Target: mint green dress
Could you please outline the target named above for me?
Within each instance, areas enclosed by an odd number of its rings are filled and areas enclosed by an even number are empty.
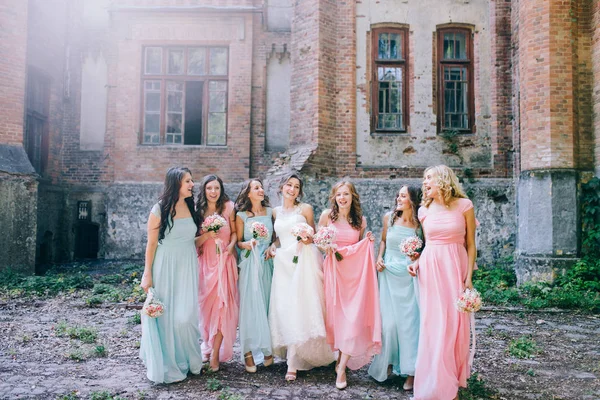
[[[382,320],[382,346],[381,353],[375,356],[367,372],[376,380],[382,382],[386,380],[388,365],[392,365],[392,372],[397,375],[409,375],[414,376],[419,334],[419,310],[416,292],[416,279],[410,276],[406,268],[411,262],[409,258],[400,252],[399,246],[402,241],[411,236],[415,236],[415,229],[400,226],[392,226],[387,229],[384,263],[386,267],[383,271],[378,273],[378,278],[381,316]]]
[[[151,318],[142,313],[142,335],[139,354],[147,369],[147,378],[156,383],[170,383],[184,380],[189,372],[200,375],[202,364],[200,341],[198,299],[198,262],[194,240],[196,232],[196,226],[192,218],[174,219],[171,231],[166,228],[164,240],[158,244],[152,266],[152,274],[155,296],[165,304],[165,313],[157,318]],[[152,209],[152,213],[160,218],[160,207],[156,203]]]
[[[264,254],[270,244],[273,231],[272,214],[272,208],[267,208],[266,216],[249,217],[245,211],[236,213],[244,222],[244,242],[253,238],[251,226],[253,222],[263,223],[269,231],[269,239],[257,239],[258,243],[250,256],[245,258],[246,250],[240,250],[240,261],[238,265],[240,269],[239,280],[240,309],[239,314],[239,331],[242,362],[244,362],[244,354],[251,351],[253,354],[255,365],[264,362],[264,357],[272,355],[272,345],[268,317],[272,278],[273,274],[273,260],[264,260]]]

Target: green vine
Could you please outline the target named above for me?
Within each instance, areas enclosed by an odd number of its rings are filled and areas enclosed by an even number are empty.
[[[445,131],[439,135],[446,141],[448,153],[455,155],[460,159],[461,164],[465,161],[459,151],[459,145],[458,136],[459,132],[455,130]]]
[[[597,176],[585,183],[581,185],[581,208],[582,230],[582,254],[585,256],[596,257],[600,257],[600,180]]]

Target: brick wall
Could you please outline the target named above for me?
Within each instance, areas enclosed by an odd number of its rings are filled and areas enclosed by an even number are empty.
[[[21,0],[7,0],[0,3],[0,144],[21,144],[23,140],[24,102],[26,83],[26,65],[28,2]]]
[[[251,104],[253,32],[253,18],[251,14],[230,13],[226,14],[204,14],[200,12],[178,12],[164,13],[117,11],[113,16],[112,35],[110,39],[111,53],[109,60],[109,80],[110,84],[106,156],[110,159],[109,172],[112,181],[162,181],[167,167],[178,164],[188,166],[197,178],[207,173],[217,173],[226,181],[242,180],[249,176],[250,159]],[[220,44],[229,46],[228,123],[227,146],[147,146],[139,144],[141,88],[140,82],[141,74],[142,47],[147,44],[164,45],[191,44],[197,45]]]
[[[596,169],[596,173],[600,175],[600,2],[596,1],[592,3],[592,8],[591,12],[592,22],[590,26],[592,30],[591,35],[591,53],[593,80],[592,94],[593,114],[593,128],[595,139],[594,147],[595,159],[594,164]]]

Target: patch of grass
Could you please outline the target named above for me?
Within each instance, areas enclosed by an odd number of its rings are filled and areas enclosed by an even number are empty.
[[[72,392],[64,395],[63,395],[57,398],[57,400],[79,400],[80,398],[77,392],[75,391]]]
[[[136,341],[135,343],[134,341],[134,346],[135,348],[139,349],[141,345],[140,341]]]
[[[237,394],[235,394],[231,392],[229,387],[222,390],[221,391],[217,397],[218,400],[241,400],[244,398],[243,397]]]
[[[459,391],[459,400],[468,400],[491,399],[499,399],[497,391],[491,388],[487,387],[485,381],[480,377],[478,373],[473,373],[467,381],[467,388],[461,388]]]
[[[61,321],[57,323],[57,324],[54,328],[55,335],[60,337],[66,335],[66,333],[68,326],[66,322],[65,321]]]
[[[129,317],[128,321],[130,324],[137,325],[141,324],[141,316],[140,312],[136,312],[135,314],[130,317]]]
[[[537,354],[539,350],[536,343],[533,339],[523,336],[510,342],[508,348],[508,352],[510,355],[521,359],[532,358]]]
[[[126,337],[128,335],[129,331],[127,329],[123,328],[119,333],[120,336],[122,337]]]
[[[536,375],[534,370],[531,368],[527,370],[526,374],[532,377],[534,377]]]
[[[68,326],[65,322],[61,322],[56,325],[55,329],[56,336],[62,337],[66,336],[72,339],[76,339],[80,340],[84,343],[94,343],[98,336],[96,328],[91,328],[75,326]]]
[[[22,340],[23,343],[27,343],[31,341],[31,337],[28,335],[23,335]]]
[[[94,348],[93,353],[96,357],[106,357],[107,355],[107,351],[104,345],[98,345]]]
[[[92,392],[90,395],[89,399],[92,400],[123,400],[125,399],[121,397],[116,395],[112,395],[110,391],[104,390],[105,391],[100,391]]]
[[[72,349],[67,355],[68,358],[70,359],[78,362],[83,361],[86,359],[85,353],[80,349]]]
[[[66,274],[62,273],[56,273],[49,271],[45,276],[30,276],[8,269],[0,270],[0,295],[7,295],[8,297],[47,296],[53,296],[62,293],[72,293],[79,289],[88,289],[93,287],[93,280],[87,273],[78,272]]]
[[[90,297],[85,300],[87,306],[90,307],[94,307],[98,305],[103,303],[103,299],[99,296],[95,295]]]
[[[221,389],[222,388],[222,384],[221,383],[218,379],[214,378],[208,378],[206,382],[206,386],[207,390],[212,391],[216,391]]]

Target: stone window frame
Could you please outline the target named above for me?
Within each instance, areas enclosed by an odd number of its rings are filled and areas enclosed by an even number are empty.
[[[388,25],[377,24],[371,27],[371,52],[370,56],[371,62],[371,116],[370,120],[371,124],[370,128],[372,133],[379,135],[392,134],[407,134],[410,123],[409,106],[409,83],[407,79],[409,75],[409,60],[410,56],[409,39],[409,26],[395,24]],[[401,67],[403,75],[402,111],[403,129],[378,129],[379,99],[379,82],[377,73],[380,66]],[[378,59],[378,51],[379,47],[378,42],[380,33],[398,33],[402,35],[402,60],[382,60]]]
[[[150,44],[142,46],[141,56],[140,85],[140,111],[138,144],[145,146],[193,146],[226,147],[228,142],[229,90],[230,90],[229,77],[231,55],[229,44],[200,44],[171,44],[167,45],[157,44]],[[185,99],[187,82],[203,82],[201,138],[200,144],[185,144]],[[181,143],[167,143],[167,109],[167,81],[184,82],[182,101],[182,136]],[[225,122],[224,143],[209,143],[209,104],[210,98],[209,87],[211,82],[225,82],[226,87],[224,97],[224,118]],[[158,142],[145,141],[146,91],[145,83],[150,81],[160,82],[160,100],[159,123]],[[205,48],[205,74],[189,74],[188,67],[189,49],[198,49]],[[225,49],[227,56],[224,74],[209,74],[211,49]],[[147,52],[149,48],[161,48],[161,72],[157,74],[147,72]],[[169,51],[183,50],[183,72],[179,74],[169,73]]]
[[[470,134],[476,132],[475,117],[475,96],[474,89],[475,85],[474,66],[475,61],[474,56],[474,35],[472,26],[464,24],[447,24],[437,27],[436,32],[437,94],[436,98],[437,106],[437,133],[440,134],[454,131],[460,134]],[[467,87],[468,91],[467,98],[468,112],[467,110],[469,129],[444,128],[445,102],[444,68],[457,66],[466,67],[468,76],[467,79]],[[444,33],[465,33],[465,39],[467,60],[455,59],[443,59],[444,45]]]

